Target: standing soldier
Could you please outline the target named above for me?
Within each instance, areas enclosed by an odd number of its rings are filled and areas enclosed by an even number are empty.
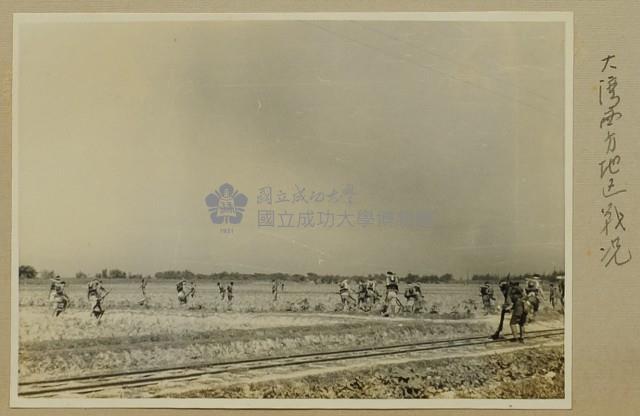
[[[565,277],[563,276],[558,276],[557,278],[559,281],[558,286],[560,294],[560,300],[563,308],[564,310],[565,292]]]
[[[140,287],[142,293],[142,297],[140,301],[139,302],[140,305],[147,305],[146,288],[148,281],[146,277],[142,277]]]
[[[502,331],[504,319],[510,305],[509,300],[509,293],[514,285],[510,280],[510,276],[508,276],[499,282],[499,288],[504,298],[503,304],[501,308],[501,314],[498,328],[495,333],[490,337],[493,339],[499,339]]]
[[[219,291],[220,298],[223,302],[225,299],[226,295],[226,291],[223,285],[219,282],[217,282],[217,284]]]
[[[517,341],[524,342],[524,336],[525,332],[524,328],[527,322],[527,317],[531,306],[525,293],[519,285],[518,281],[512,287],[509,294],[509,300],[512,313],[510,321],[510,326],[513,338],[512,341]],[[519,338],[516,334],[519,327]]]
[[[274,302],[277,301],[278,295],[279,284],[276,280],[272,280],[272,293]]]
[[[358,282],[357,291],[357,304],[356,306],[363,309],[363,310],[367,308],[367,290],[366,285],[364,281],[360,281]]]
[[[282,283],[281,281],[281,286],[280,288],[282,293],[284,293],[285,289],[285,285],[284,280]]]
[[[424,297],[422,293],[420,284],[421,283],[418,282],[414,283],[414,299],[412,312],[421,312],[423,308],[423,303]]]
[[[376,289],[376,281],[374,280],[371,280],[367,281],[367,297],[368,301],[374,304],[376,304],[381,296]]]
[[[227,299],[229,304],[231,304],[233,300],[233,291],[234,283],[232,282],[231,281],[229,285],[228,285],[226,290],[227,294]]]
[[[542,299],[544,301],[544,296],[538,282],[533,280],[531,280],[527,283],[527,287],[525,289],[525,294],[529,303],[532,307],[531,316],[531,321],[539,309],[540,304]]]
[[[558,295],[557,290],[557,289],[554,283],[550,283],[549,291],[550,301],[551,305],[553,310],[555,310],[556,300]]]
[[[383,313],[386,317],[390,314],[397,314],[398,306],[402,306],[398,298],[399,287],[398,280],[397,276],[392,272],[388,270],[386,278],[386,288],[385,307]]]
[[[485,283],[481,288],[480,290],[484,309],[485,309],[485,315],[488,315],[491,310],[491,300],[495,300],[495,299],[493,295],[493,290],[491,287],[489,282],[485,282]]]
[[[61,280],[59,276],[56,276],[54,289],[53,296],[53,306],[54,304],[53,316],[56,317],[66,310],[69,304],[69,299],[65,292],[65,281]]]

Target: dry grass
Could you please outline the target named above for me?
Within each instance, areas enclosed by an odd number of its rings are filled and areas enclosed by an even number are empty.
[[[395,319],[382,318],[375,312],[332,313],[339,298],[334,285],[289,284],[276,303],[272,299],[270,282],[258,283],[236,283],[234,302],[231,306],[220,300],[215,282],[197,283],[197,295],[189,308],[178,305],[174,282],[152,281],[147,288],[148,307],[138,305],[141,294],[137,282],[105,282],[105,286],[113,291],[105,301],[106,312],[99,326],[90,314],[90,307],[86,299],[86,283],[69,281],[67,290],[72,302],[70,308],[57,318],[52,317],[47,300],[48,287],[46,283],[20,285],[20,377],[53,377],[99,371],[187,364],[200,361],[216,361],[294,352],[338,349],[360,345],[380,345],[436,337],[441,338],[489,330],[480,324],[466,324],[464,319],[454,325],[438,318],[463,318],[479,314],[479,310],[466,311],[470,299],[477,298],[478,287],[462,285],[435,285],[423,287],[428,310],[437,305],[439,314],[409,315]],[[290,303],[307,298],[311,307],[306,313],[286,312]]]

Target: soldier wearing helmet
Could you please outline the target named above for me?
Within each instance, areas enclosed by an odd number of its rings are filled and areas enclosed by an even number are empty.
[[[485,309],[485,314],[489,314],[491,310],[491,301],[495,299],[493,295],[493,290],[489,282],[485,282],[483,286],[482,285],[480,289],[480,293],[484,309]]]
[[[398,308],[402,306],[398,298],[399,286],[398,279],[394,272],[388,271],[386,277],[386,289],[387,291],[385,299],[385,307],[383,313],[386,316],[397,313]]]
[[[527,296],[528,300],[532,307],[531,315],[529,320],[532,320],[539,309],[542,300],[544,300],[544,295],[541,288],[539,277],[537,275],[527,282],[527,286],[525,289],[525,295]]]
[[[509,310],[510,306],[509,298],[512,287],[515,286],[515,282],[511,281],[510,277],[508,276],[499,282],[499,288],[503,295],[504,299],[503,304],[501,308],[501,314],[500,318],[499,325],[496,331],[491,337],[493,339],[497,339],[501,337],[501,333],[503,328],[504,319],[506,314]]]

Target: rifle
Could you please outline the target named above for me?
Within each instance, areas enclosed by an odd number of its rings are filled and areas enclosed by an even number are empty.
[[[109,291],[107,291],[101,296],[96,298],[97,302],[102,302],[111,291],[110,289]]]

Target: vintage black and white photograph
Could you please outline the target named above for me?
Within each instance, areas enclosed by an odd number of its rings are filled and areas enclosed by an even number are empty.
[[[12,403],[18,406],[77,407],[341,408],[569,408],[571,395],[571,158],[570,154],[572,17],[569,13],[269,13],[261,14],[23,14],[14,15],[13,164]]]

